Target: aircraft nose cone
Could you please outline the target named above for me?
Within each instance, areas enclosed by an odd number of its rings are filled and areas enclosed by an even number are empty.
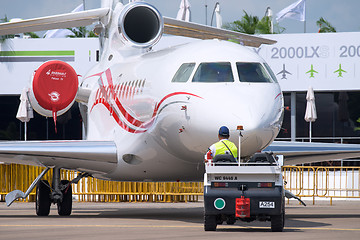
[[[207,92],[207,95],[201,93],[202,99],[197,99],[192,102],[184,113],[184,120],[178,119],[181,123],[180,127],[184,126],[184,130],[178,135],[182,145],[186,146],[189,152],[195,151],[204,154],[210,145],[218,141],[218,131],[221,126],[227,126],[230,131],[230,139],[238,146],[239,138],[239,131],[236,130],[238,125],[242,125],[244,129],[242,132],[243,136],[241,139],[241,148],[242,156],[248,156],[268,145],[275,137],[278,131],[273,126],[279,123],[279,112],[282,108],[282,100],[279,88],[269,86],[263,87],[262,85],[242,85],[236,89],[232,86],[229,86],[225,89],[220,87],[212,92]]]
[[[271,86],[261,85],[253,86],[253,88],[246,91],[242,91],[241,94],[226,96],[225,101],[217,106],[218,112],[219,114],[214,115],[218,123],[213,125],[219,127],[223,125],[227,126],[230,130],[231,138],[229,139],[234,142],[238,142],[239,133],[236,129],[239,125],[243,126],[241,142],[242,147],[241,148],[242,155],[249,155],[267,146],[276,136],[280,128],[282,116],[282,102],[280,90],[275,89]]]

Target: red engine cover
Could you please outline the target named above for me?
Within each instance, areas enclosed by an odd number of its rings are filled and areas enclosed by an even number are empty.
[[[78,77],[74,69],[68,64],[64,62],[56,60],[48,61],[41,65],[35,73],[33,80],[32,87],[35,97],[40,106],[47,110],[51,111],[55,113],[65,108],[71,104],[76,96],[78,88]]]

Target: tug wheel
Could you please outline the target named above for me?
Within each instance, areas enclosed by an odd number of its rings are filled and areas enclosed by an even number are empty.
[[[204,230],[207,231],[216,231],[217,224],[216,219],[216,215],[204,215]]]
[[[271,216],[271,228],[272,232],[282,232],[284,227],[285,221],[285,210],[283,206],[282,213],[279,215]]]

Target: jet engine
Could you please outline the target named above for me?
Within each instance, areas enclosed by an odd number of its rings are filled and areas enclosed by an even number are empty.
[[[53,60],[44,63],[34,73],[29,94],[29,100],[34,110],[40,114],[47,117],[53,117],[56,123],[56,117],[66,112],[73,104],[75,100],[78,89],[78,76],[74,69],[67,63],[57,60]]]
[[[132,46],[140,48],[147,48],[152,46],[157,43],[160,39],[162,35],[163,29],[163,19],[159,11],[154,7],[148,4],[140,2],[135,2],[135,3],[126,5],[124,9],[121,12],[118,21],[118,30],[123,42]]]

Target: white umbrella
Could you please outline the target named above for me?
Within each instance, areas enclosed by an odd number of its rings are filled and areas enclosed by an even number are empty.
[[[222,23],[222,18],[220,14],[220,4],[217,2],[215,10],[216,22],[216,26],[217,28],[221,28],[223,24]]]
[[[312,122],[314,122],[317,118],[316,108],[315,103],[315,97],[314,92],[312,87],[309,87],[306,98],[307,102],[307,104],[304,118],[305,120],[305,121],[309,122],[309,140],[311,143],[312,131]]]
[[[16,118],[23,122],[24,122],[24,136],[25,142],[27,139],[27,122],[29,122],[32,117],[33,119],[33,111],[28,99],[27,94],[27,89],[24,88],[20,97],[20,102]]]
[[[265,16],[269,18],[270,22],[270,32],[273,33],[273,22],[272,18],[273,16],[273,12],[270,7],[267,7],[265,14]]]
[[[178,11],[176,19],[179,20],[181,20],[189,22],[191,20],[191,16],[190,7],[191,6],[188,0],[182,0],[180,4],[179,11]]]

